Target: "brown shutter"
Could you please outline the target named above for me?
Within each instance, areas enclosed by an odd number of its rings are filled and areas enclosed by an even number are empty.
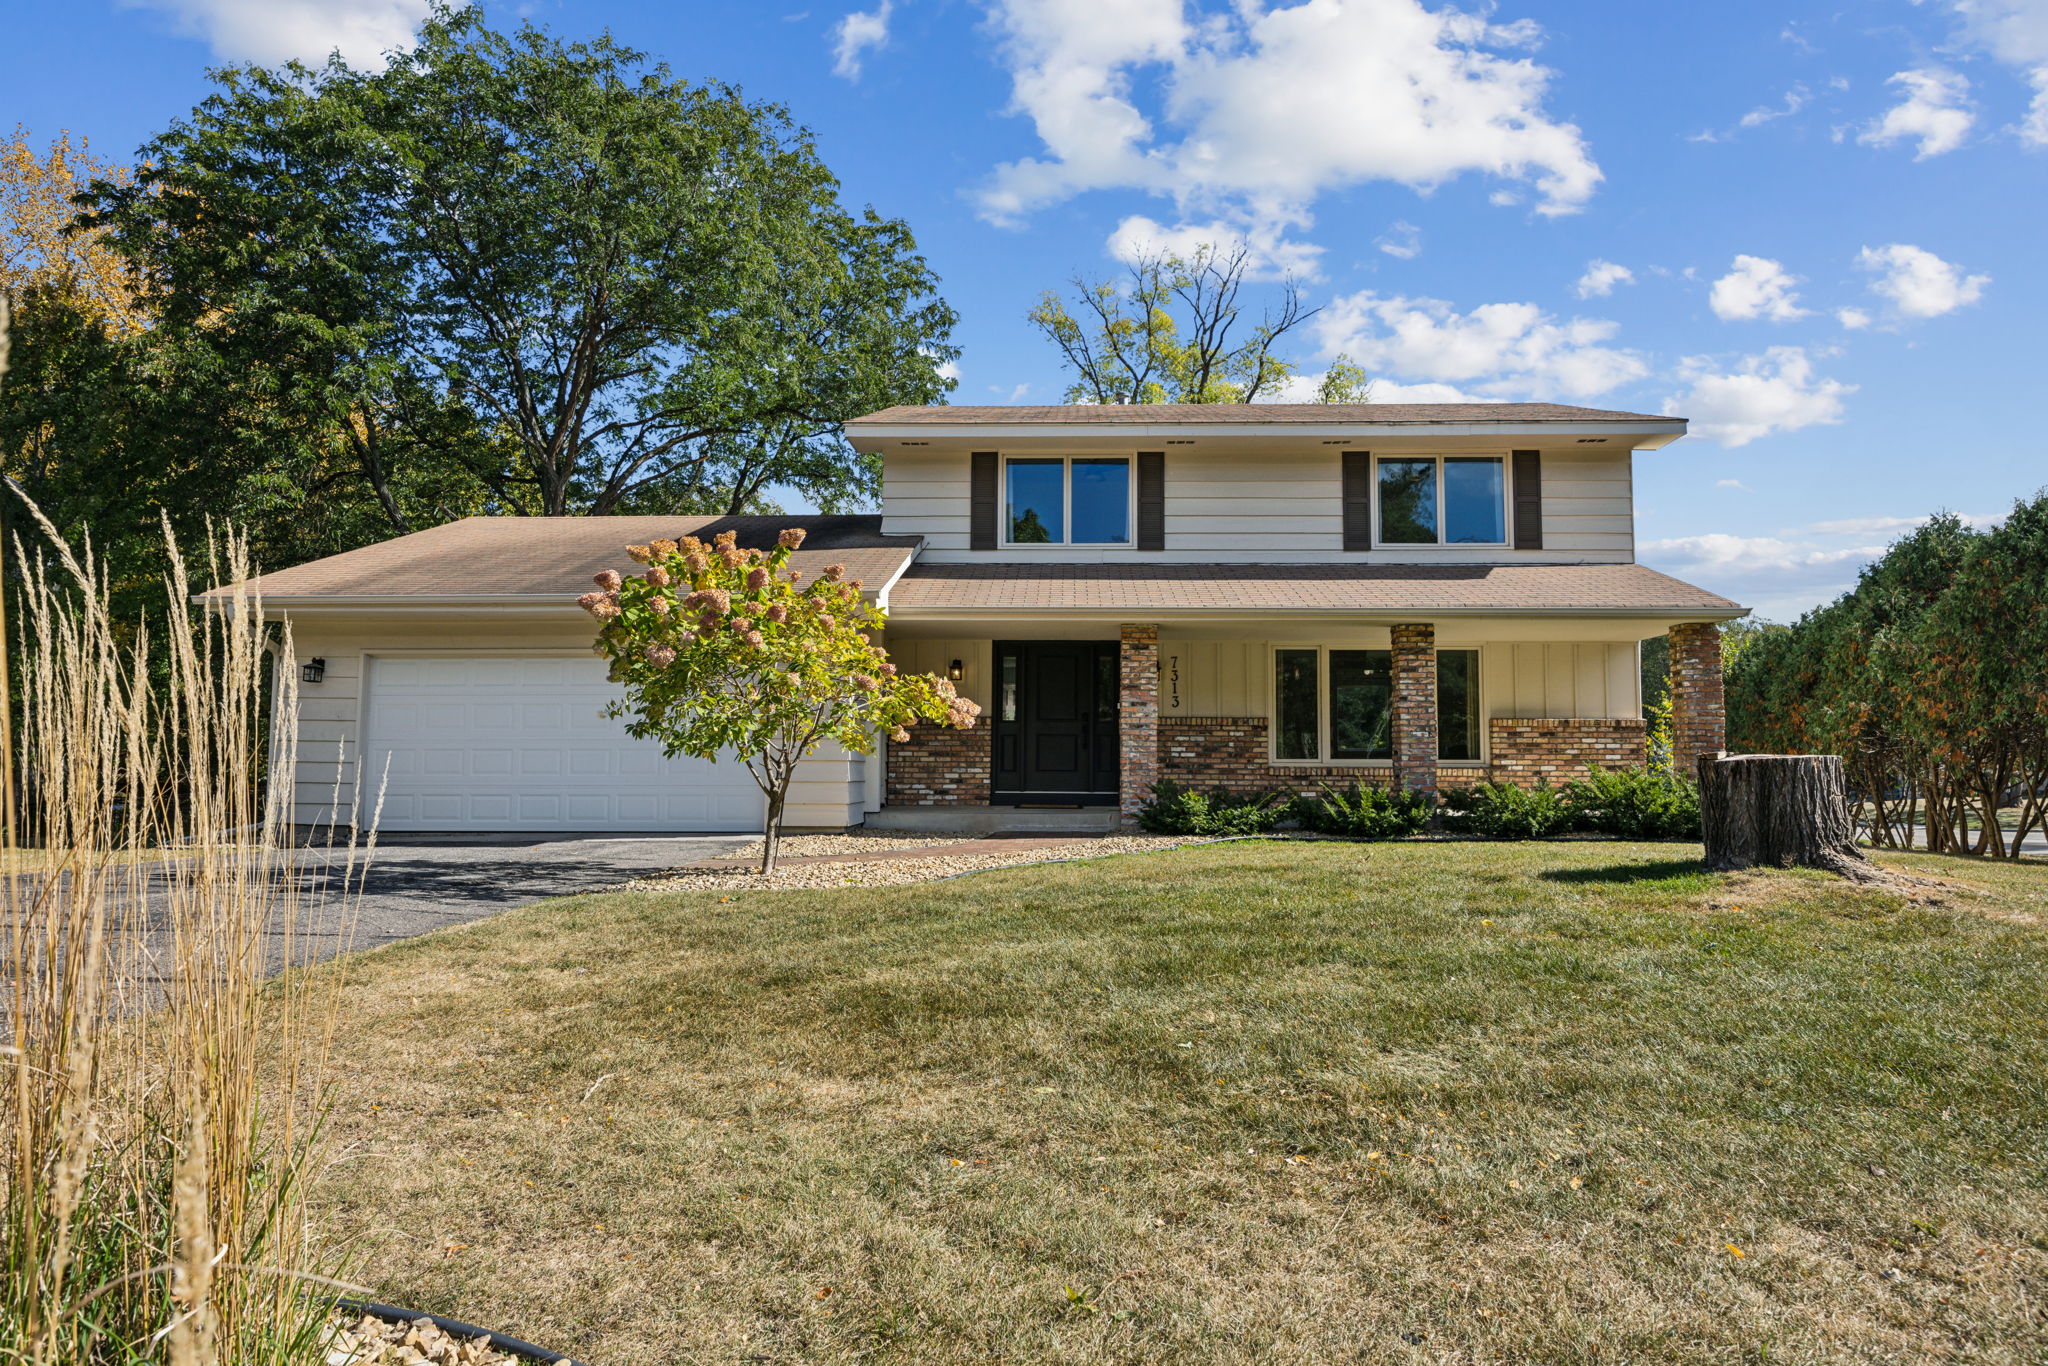
[[[1366,551],[1372,549],[1371,514],[1371,471],[1370,452],[1346,451],[1341,454],[1342,484],[1342,548],[1346,551]]]
[[[1164,452],[1138,452],[1136,458],[1136,549],[1140,551],[1164,551]]]
[[[997,452],[973,452],[970,457],[970,550],[995,550],[998,545],[998,493],[999,461]]]
[[[1543,516],[1541,486],[1541,454],[1535,450],[1516,450],[1512,452],[1513,470],[1513,548],[1538,551],[1543,548]]]

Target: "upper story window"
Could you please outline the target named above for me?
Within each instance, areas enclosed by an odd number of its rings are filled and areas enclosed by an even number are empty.
[[[1469,545],[1502,546],[1507,544],[1506,482],[1504,460],[1499,457],[1432,456],[1379,458],[1376,463],[1377,542],[1384,546]]]
[[[1132,543],[1131,461],[1123,457],[1016,457],[1004,461],[1004,540],[1011,545],[1085,545],[1126,546]]]

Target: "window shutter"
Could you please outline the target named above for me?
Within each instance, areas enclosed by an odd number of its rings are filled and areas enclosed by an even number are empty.
[[[1538,550],[1543,549],[1543,515],[1541,485],[1541,454],[1535,450],[1516,450],[1512,452],[1513,470],[1513,545],[1515,549]]]
[[[1342,453],[1342,548],[1346,551],[1366,551],[1372,549],[1371,514],[1371,481],[1370,452],[1347,451]]]
[[[997,452],[973,452],[970,457],[970,550],[995,550],[998,544],[998,493],[999,461]]]
[[[1140,551],[1164,551],[1164,452],[1138,452],[1136,458],[1136,549]]]

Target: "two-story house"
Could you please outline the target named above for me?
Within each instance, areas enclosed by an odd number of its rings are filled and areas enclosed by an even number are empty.
[[[1162,777],[1201,787],[1304,791],[1361,778],[1423,791],[1492,777],[1529,784],[1643,759],[1640,642],[1669,633],[1678,755],[1722,748],[1717,625],[1745,608],[1635,563],[1631,462],[1683,436],[1683,419],[1543,404],[892,408],[848,423],[851,442],[883,464],[883,512],[877,516],[473,518],[263,577],[266,607],[292,618],[301,683],[300,819],[408,830],[739,830],[759,828],[762,801],[739,764],[668,759],[600,714],[612,694],[572,599],[631,542],[732,529],[764,548],[790,523],[809,528],[798,568],[840,562],[890,614],[886,644],[901,668],[944,674],[984,707],[984,723],[968,733],[921,727],[871,757],[831,752],[806,762],[787,819],[791,828],[1113,825]]]

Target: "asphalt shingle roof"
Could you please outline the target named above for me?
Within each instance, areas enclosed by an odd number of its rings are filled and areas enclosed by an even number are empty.
[[[914,564],[890,591],[891,611],[982,609],[997,611],[1067,609],[1264,611],[1310,609],[1366,612],[1641,610],[1647,612],[1740,612],[1737,603],[1643,566],[1631,564],[1553,565],[1372,565],[1012,564]]]
[[[590,589],[592,576],[607,567],[630,573],[635,567],[624,553],[625,545],[693,535],[705,541],[733,529],[741,546],[770,549],[783,528],[801,526],[808,532],[804,546],[792,556],[791,566],[810,577],[830,563],[844,564],[848,576],[877,589],[909,561],[920,538],[882,535],[879,515],[767,515],[763,516],[472,517],[265,575],[254,586],[264,598],[491,596],[574,596]]]
[[[1285,424],[1353,425],[1499,424],[1504,425],[1669,422],[1684,420],[1668,416],[1543,403],[1367,404],[1259,404],[1048,405],[1026,406],[895,406],[849,420],[847,427],[913,425],[1128,425]]]

